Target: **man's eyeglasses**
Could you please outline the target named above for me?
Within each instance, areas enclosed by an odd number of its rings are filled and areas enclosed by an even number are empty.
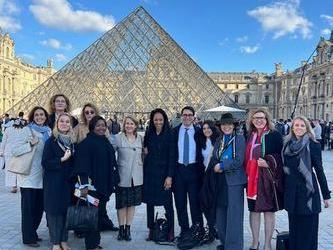
[[[182,114],[183,117],[193,117],[193,114]]]

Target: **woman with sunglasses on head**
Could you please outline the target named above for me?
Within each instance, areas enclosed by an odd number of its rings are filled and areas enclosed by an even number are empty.
[[[73,131],[71,124],[71,115],[64,113],[58,116],[53,131],[53,135],[46,141],[42,158],[42,164],[44,171],[43,181],[44,197],[44,205],[48,227],[49,228],[50,240],[53,245],[52,250],[70,250],[70,249],[67,243],[68,239],[68,232],[66,228],[66,221],[67,209],[71,203],[71,196],[74,184],[71,178],[74,165],[73,157],[74,155],[76,145],[74,144]]]
[[[315,139],[313,131],[309,122],[305,117],[299,116],[292,121],[291,132],[286,138],[283,150],[285,181],[285,187],[284,198],[285,208],[288,212],[289,226],[289,249],[296,250],[318,250],[318,233],[319,213],[321,212],[320,191],[323,197],[324,208],[329,208],[330,191],[328,187],[322,164],[321,145]],[[318,182],[320,187],[319,192]]]
[[[261,213],[264,213],[265,237],[264,250],[271,250],[271,241],[275,225],[275,212],[283,209],[283,168],[281,154],[283,144],[282,135],[276,130],[271,118],[270,114],[266,108],[260,108],[250,111],[246,123],[248,135],[246,150],[245,165],[248,182],[247,187],[248,208],[250,212],[250,224],[252,235],[252,244],[249,250],[259,249],[259,238]]]
[[[220,132],[212,121],[204,121],[201,128],[198,138],[198,162],[199,162],[198,166],[201,172],[200,176],[202,176],[202,181],[211,159],[212,154],[215,142],[220,135]],[[215,221],[214,218],[215,218],[214,211],[203,209],[203,212],[206,218],[208,226],[208,233],[205,235],[203,243],[210,243],[214,241],[216,237]]]

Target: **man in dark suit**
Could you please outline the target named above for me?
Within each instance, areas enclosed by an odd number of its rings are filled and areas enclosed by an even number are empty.
[[[198,153],[197,140],[198,134],[200,129],[196,128],[193,124],[195,112],[193,108],[189,106],[185,106],[181,112],[182,124],[179,125],[172,130],[173,155],[172,164],[174,164],[174,169],[173,188],[179,225],[181,229],[180,239],[190,229],[187,208],[187,200],[189,200],[191,214],[192,226],[190,231],[201,234],[203,231],[203,218],[199,202],[200,180],[200,174],[197,157]]]

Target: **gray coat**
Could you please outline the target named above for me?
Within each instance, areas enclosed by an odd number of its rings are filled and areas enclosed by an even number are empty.
[[[136,140],[132,143],[130,143],[124,133],[116,134],[114,141],[112,141],[112,145],[117,153],[117,161],[120,180],[118,185],[121,187],[131,187],[133,181],[134,186],[143,185],[143,163],[142,159],[143,139],[141,135],[137,135]]]
[[[242,185],[247,183],[247,178],[245,172],[244,166],[244,162],[246,146],[245,139],[243,135],[236,135],[235,141],[235,145],[236,151],[235,159],[224,159],[223,161],[226,180],[228,186]],[[218,151],[219,151],[219,147],[222,141],[223,136],[220,136],[215,143],[214,148],[210,162],[210,167],[214,167],[216,164],[220,163],[220,157]]]

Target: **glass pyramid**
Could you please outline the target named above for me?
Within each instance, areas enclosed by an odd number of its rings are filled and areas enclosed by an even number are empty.
[[[233,102],[186,53],[150,15],[143,7],[138,8],[73,59],[61,69],[12,107],[9,113],[16,114],[20,111],[27,111],[36,105],[47,106],[51,96],[58,93],[63,93],[68,96],[72,104],[73,109],[81,107],[87,102],[91,102],[97,105],[103,113],[145,114],[158,107],[163,108],[169,115],[173,115],[180,111],[183,106],[192,105],[198,112],[221,105],[236,106]]]

